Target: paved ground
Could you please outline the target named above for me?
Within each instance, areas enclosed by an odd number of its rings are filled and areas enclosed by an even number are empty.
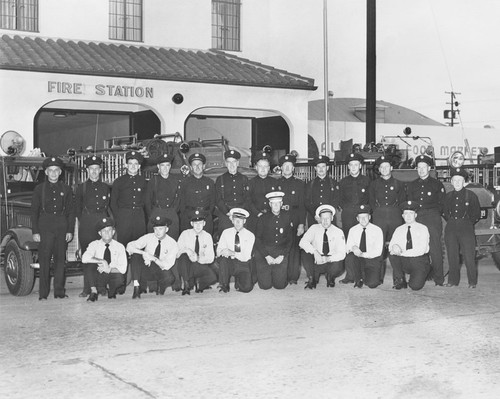
[[[28,297],[12,297],[2,288],[0,298],[0,391],[3,398],[39,397],[44,398],[176,398],[180,397],[227,398],[498,398],[500,393],[500,273],[488,259],[480,261],[480,280],[477,290],[468,289],[464,272],[460,288],[442,288],[429,284],[420,292],[391,290],[389,267],[385,285],[375,289],[354,289],[351,285],[326,288],[324,279],[315,291],[304,291],[302,282],[283,291],[255,289],[249,294],[234,292],[222,294],[214,290],[188,297],[169,291],[165,296],[143,295],[143,299],[132,301],[130,290],[116,300],[101,298],[94,304],[77,297],[81,287],[81,277],[68,280],[70,299],[39,302],[36,290]]]

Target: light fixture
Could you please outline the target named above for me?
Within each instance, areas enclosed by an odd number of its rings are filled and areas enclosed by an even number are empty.
[[[53,117],[58,118],[65,118],[67,117],[67,113],[63,111],[57,111],[53,113]]]

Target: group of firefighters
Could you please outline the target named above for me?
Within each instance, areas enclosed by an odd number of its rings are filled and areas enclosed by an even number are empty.
[[[39,242],[38,253],[40,267],[39,300],[46,300],[50,292],[50,263],[54,264],[54,298],[66,298],[64,268],[67,243],[72,240],[76,219],[84,269],[84,288],[80,296],[92,302],[105,295],[112,299],[125,292],[127,269],[131,270],[134,300],[148,291],[163,295],[168,286],[188,296],[193,289],[200,293],[218,283],[219,292],[230,292],[230,278],[234,277],[234,289],[241,292],[250,292],[256,283],[262,289],[282,289],[298,282],[302,266],[307,274],[306,289],[315,289],[322,274],[328,287],[334,287],[338,277],[345,273],[340,283],[374,288],[383,283],[388,257],[393,270],[393,288],[419,290],[432,278],[437,286],[458,286],[460,281],[460,254],[467,269],[469,288],[477,285],[474,225],[481,217],[478,197],[465,187],[468,174],[464,168],[452,168],[451,180],[454,190],[446,194],[442,183],[429,175],[434,161],[424,154],[416,158],[416,166],[419,178],[405,184],[392,176],[393,158],[382,154],[373,164],[380,174],[374,181],[362,174],[363,156],[359,153],[350,153],[347,159],[349,174],[337,182],[328,173],[330,159],[324,155],[314,159],[316,177],[307,183],[294,176],[295,156],[289,154],[280,157],[281,177],[270,177],[270,159],[266,152],[258,154],[255,166],[258,175],[250,179],[239,171],[240,152],[228,149],[224,154],[227,171],[214,181],[204,175],[206,159],[202,153],[193,153],[188,160],[192,172],[185,179],[170,173],[173,156],[165,153],[156,159],[158,171],[149,181],[140,173],[143,156],[139,151],[126,152],[126,173],[116,179],[111,188],[101,180],[102,160],[97,154],[84,160],[89,179],[78,185],[75,192],[60,179],[64,163],[57,157],[46,158],[43,165],[47,179],[34,189],[32,205],[33,240]],[[449,263],[449,275],[446,285],[443,271],[442,216],[447,221],[444,237]],[[214,232],[214,215],[218,221]]]

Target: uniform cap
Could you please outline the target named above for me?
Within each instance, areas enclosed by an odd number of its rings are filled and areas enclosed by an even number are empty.
[[[282,199],[285,194],[283,192],[277,191],[273,191],[275,192],[271,192],[265,195],[266,197],[270,202],[275,201],[281,201]]]
[[[157,158],[156,163],[159,164],[167,162],[172,163],[173,159],[173,155],[166,153],[164,153]]]
[[[62,169],[64,165],[63,161],[60,158],[56,157],[48,157],[43,161],[42,166],[45,170],[46,169],[51,166],[56,166]]]
[[[193,161],[197,160],[201,160],[204,165],[206,162],[206,158],[203,154],[199,153],[194,153],[189,157],[188,162],[190,165]]]
[[[392,156],[388,155],[383,155],[381,156],[375,160],[374,165],[375,167],[379,167],[381,164],[386,162],[393,166],[394,160]]]
[[[316,157],[313,162],[316,165],[323,163],[328,164],[330,161],[329,157],[325,156],[326,155],[323,155]]]
[[[128,163],[128,160],[133,159],[137,160],[141,165],[144,159],[143,155],[138,151],[133,150],[135,151],[130,151],[126,153],[125,158]]]
[[[432,158],[426,155],[420,155],[416,158],[415,163],[415,165],[419,165],[417,164],[421,162],[427,163],[429,166],[433,166],[433,162]]]
[[[206,215],[204,211],[202,210],[196,209],[191,213],[189,217],[190,221],[199,221],[204,220],[206,219]]]
[[[85,168],[86,167],[88,167],[92,165],[96,165],[101,166],[103,163],[103,161],[101,157],[94,155],[93,156],[87,157],[84,161]]]
[[[359,153],[350,153],[346,158],[346,163],[348,163],[351,161],[358,161],[361,163],[365,162],[364,161],[364,157]]]
[[[96,226],[95,225],[97,233],[98,232],[107,227],[115,227],[115,225],[114,220],[110,217],[106,217],[97,221]]]
[[[464,168],[452,168],[451,171],[451,177],[456,176],[461,176],[466,180],[467,180],[469,176],[468,171]]]
[[[400,204],[400,209],[403,211],[407,210],[416,211],[420,208],[420,204],[418,202],[414,201],[406,201]]]
[[[260,161],[261,160],[266,160],[270,161],[270,158],[268,153],[263,151],[256,154],[255,161],[256,162]]]
[[[248,211],[242,208],[232,208],[230,211],[230,216],[233,217],[244,219],[248,218],[250,215]]]
[[[320,217],[321,214],[326,213],[331,213],[333,217],[334,214],[335,216],[335,212],[336,212],[334,207],[330,205],[320,205],[316,210],[316,214],[315,212],[316,217]]]
[[[153,227],[164,226],[170,226],[172,222],[170,219],[165,216],[157,216],[152,218],[151,219],[151,223]]]
[[[296,158],[294,155],[288,154],[286,155],[284,155],[279,158],[279,165],[281,166],[286,162],[291,162],[294,166],[296,162]]]
[[[361,205],[357,208],[357,214],[366,214],[364,213],[370,214],[371,212],[371,207],[369,205],[365,204]]]
[[[238,160],[241,158],[241,154],[238,151],[234,150],[228,150],[224,152],[224,159],[233,158],[237,160]]]

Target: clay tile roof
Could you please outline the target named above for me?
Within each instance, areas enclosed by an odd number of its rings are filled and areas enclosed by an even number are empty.
[[[0,39],[0,69],[105,76],[115,76],[145,79],[179,81],[293,89],[315,90],[314,79],[308,78],[217,50],[203,50],[179,49],[123,44],[66,40],[3,34]]]

